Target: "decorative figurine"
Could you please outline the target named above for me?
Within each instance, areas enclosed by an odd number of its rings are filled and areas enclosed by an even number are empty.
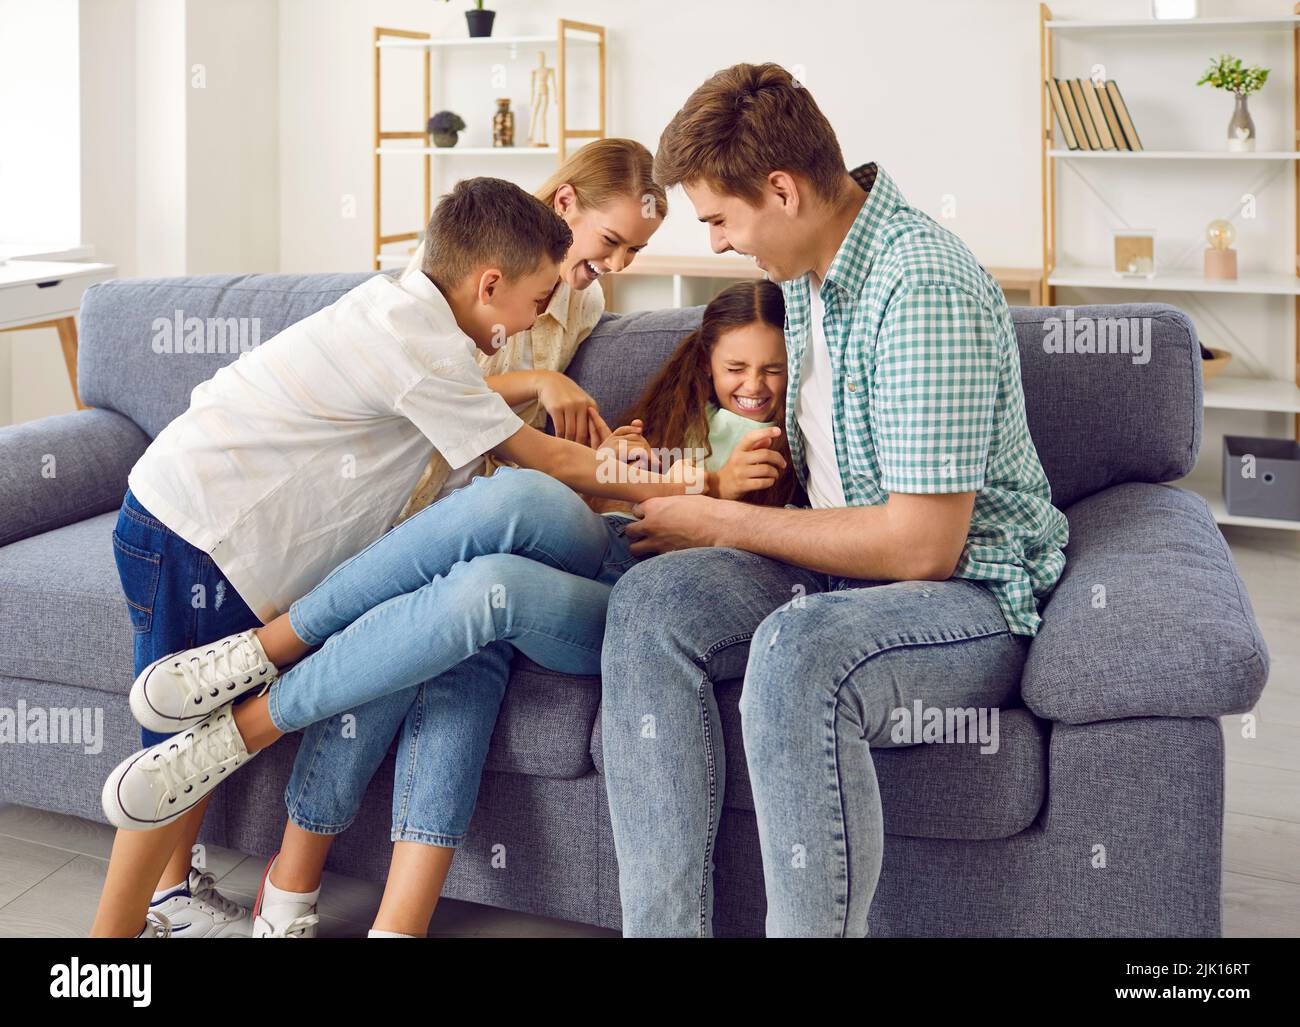
[[[548,147],[546,139],[546,122],[551,90],[555,81],[555,69],[546,66],[544,51],[538,51],[538,65],[531,73],[530,91],[532,108],[528,139],[529,144],[538,147]]]

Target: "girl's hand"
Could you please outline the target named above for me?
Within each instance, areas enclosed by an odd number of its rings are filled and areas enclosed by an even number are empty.
[[[749,493],[768,488],[775,484],[786,465],[786,459],[771,446],[782,430],[776,426],[748,432],[733,451],[726,463],[718,473],[718,486],[719,498],[737,500]]]
[[[542,370],[537,372],[539,379],[537,398],[554,423],[556,437],[586,444],[589,434],[589,411],[594,412],[597,407],[594,399],[563,373]]]
[[[653,449],[642,434],[643,422],[637,418],[630,424],[611,431],[593,406],[588,411],[588,443],[598,454],[607,451],[615,458],[626,464],[633,464],[647,470],[658,470]]]

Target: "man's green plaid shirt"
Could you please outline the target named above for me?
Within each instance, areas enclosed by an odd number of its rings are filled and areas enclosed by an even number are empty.
[[[924,213],[909,206],[883,168],[868,163],[851,172],[868,197],[831,264],[822,285],[823,327],[832,367],[833,423],[837,462],[848,506],[884,504],[892,492],[923,494],[972,492],[976,494],[969,534],[954,576],[979,581],[995,594],[1012,633],[1034,635],[1040,623],[1037,601],[1048,596],[1064,568],[1069,523],[1051,503],[1049,486],[1027,428],[1016,334],[1002,291],[958,237]],[[806,276],[782,284],[786,305],[786,336],[790,370],[786,405],[788,440],[799,481],[807,489],[803,440],[794,418],[803,354],[810,341],[810,284]]]

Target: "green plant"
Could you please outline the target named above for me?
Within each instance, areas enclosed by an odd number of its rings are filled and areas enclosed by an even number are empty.
[[[1209,84],[1213,87],[1230,91],[1238,95],[1249,95],[1261,89],[1269,75],[1269,69],[1257,67],[1243,68],[1242,59],[1223,54],[1214,60],[1197,83],[1199,85]]]

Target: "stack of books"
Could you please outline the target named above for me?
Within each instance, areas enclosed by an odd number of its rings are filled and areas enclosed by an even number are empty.
[[[1118,150],[1139,151],[1143,148],[1115,80],[1098,83],[1090,79],[1049,79],[1046,83],[1066,147],[1070,150]]]

